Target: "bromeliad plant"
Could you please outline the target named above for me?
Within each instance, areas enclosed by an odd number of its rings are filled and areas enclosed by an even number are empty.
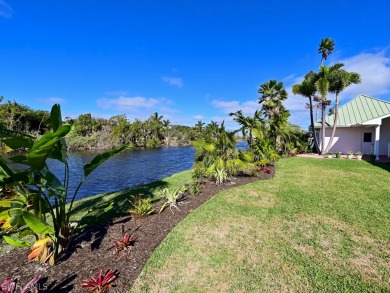
[[[106,292],[112,287],[112,283],[116,280],[117,277],[114,272],[110,269],[103,277],[103,270],[100,270],[97,278],[91,277],[90,280],[83,280],[82,283],[82,288],[86,288],[88,289],[87,293],[101,293]]]
[[[137,238],[134,234],[130,234],[126,232],[125,234],[124,232],[122,239],[118,241],[114,241],[112,246],[115,250],[114,249],[114,254],[118,254],[121,251],[125,250],[129,250],[134,244]]]
[[[12,149],[24,148],[28,150],[25,155],[10,157],[11,161],[23,165],[24,169],[20,171],[14,169],[4,158],[0,158],[0,186],[1,190],[0,199],[0,224],[2,229],[13,230],[20,227],[24,227],[18,238],[4,236],[4,240],[11,245],[30,248],[31,244],[23,239],[25,235],[32,235],[36,238],[28,258],[30,260],[36,260],[53,265],[59,256],[65,252],[70,243],[74,226],[71,222],[72,209],[74,201],[79,190],[86,178],[99,166],[112,156],[127,148],[126,145],[98,155],[88,164],[84,165],[84,175],[73,194],[69,194],[69,184],[70,180],[65,137],[70,131],[71,125],[62,123],[60,106],[57,104],[52,107],[51,114],[51,125],[52,129],[35,142],[32,137],[9,131],[0,130],[0,141]],[[49,158],[61,162],[64,167],[64,177],[62,181],[55,176],[48,168],[47,162]]]
[[[163,189],[159,192],[160,196],[166,200],[163,204],[160,209],[160,213],[168,206],[169,206],[171,211],[172,211],[172,207],[174,207],[179,210],[178,205],[178,203],[184,193],[187,189],[184,185],[180,187],[175,189],[171,189],[165,188]]]

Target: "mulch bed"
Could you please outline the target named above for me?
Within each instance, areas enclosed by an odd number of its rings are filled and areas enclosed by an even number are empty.
[[[274,176],[275,169],[271,166],[271,173],[260,172],[259,176],[253,177],[237,177],[222,185],[216,185],[211,181],[202,182],[200,195],[193,197],[186,195],[183,200],[185,203],[179,206],[180,210],[167,208],[161,213],[152,214],[145,218],[133,219],[129,216],[124,216],[91,228],[76,235],[72,241],[73,245],[68,255],[63,258],[59,263],[52,267],[45,264],[27,261],[28,249],[16,249],[0,255],[1,270],[0,275],[0,281],[7,277],[18,278],[18,284],[23,285],[39,273],[43,276],[39,286],[43,292],[86,292],[87,290],[81,287],[82,280],[88,279],[92,276],[96,277],[100,269],[106,270],[110,269],[115,270],[118,278],[110,292],[125,292],[130,288],[153,251],[173,228],[187,215],[214,195],[223,190],[242,185],[259,180],[267,179]],[[129,251],[113,255],[112,242],[122,239],[123,231],[129,231],[137,236],[136,241]],[[163,201],[155,202],[156,212],[160,209]]]

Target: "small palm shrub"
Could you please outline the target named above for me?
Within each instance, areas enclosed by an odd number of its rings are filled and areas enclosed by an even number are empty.
[[[178,202],[181,198],[186,190],[187,190],[185,186],[181,186],[181,187],[174,189],[170,189],[166,188],[162,189],[159,193],[160,196],[166,200],[163,204],[160,210],[160,214],[167,206],[169,206],[171,210],[173,206],[174,207],[178,209]]]
[[[135,196],[137,197],[132,196],[133,200],[129,200],[133,208],[129,209],[129,213],[135,217],[144,217],[151,214],[156,210],[153,206],[150,198],[142,198],[142,195]]]

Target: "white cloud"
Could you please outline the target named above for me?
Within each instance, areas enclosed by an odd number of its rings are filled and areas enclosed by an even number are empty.
[[[147,98],[138,96],[139,97],[129,97],[121,96],[115,99],[110,99],[106,98],[98,99],[97,102],[98,107],[105,109],[126,110],[135,110],[141,108],[147,108],[149,109],[154,107],[158,104],[162,102],[164,99]]]
[[[196,115],[192,117],[197,120],[202,120],[204,117],[201,115]]]
[[[218,109],[223,113],[227,114],[241,110],[242,110],[243,114],[248,116],[253,115],[256,110],[260,109],[260,105],[259,105],[257,100],[255,101],[247,101],[243,102],[237,101],[231,101],[213,100],[212,103],[213,106]]]
[[[6,18],[11,18],[13,15],[13,10],[4,0],[0,0],[0,16]]]
[[[38,101],[43,103],[46,104],[51,104],[49,105],[56,104],[62,104],[66,103],[66,100],[62,98],[58,97],[51,97],[47,98],[41,98],[37,99]]]
[[[362,82],[357,85],[352,85],[345,90],[342,94],[343,97],[351,98],[360,94],[364,94],[373,97],[390,93],[390,60],[389,51],[388,48],[374,53],[363,53],[338,61],[345,64],[345,67],[348,71],[360,73]]]
[[[163,75],[162,80],[170,85],[175,86],[179,88],[181,88],[183,86],[183,82],[182,78],[172,77],[164,76]]]

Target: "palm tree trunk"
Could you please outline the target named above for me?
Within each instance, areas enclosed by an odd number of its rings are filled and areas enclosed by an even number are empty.
[[[312,100],[311,96],[309,97],[310,111],[311,129],[314,142],[317,152],[318,154],[320,151],[318,143],[318,140],[315,131],[314,125],[313,110]]]
[[[330,139],[325,152],[328,152],[332,145],[332,144],[335,134],[337,126],[338,118],[338,109],[339,97],[337,92],[336,94],[336,99],[335,112],[334,116],[335,115],[334,121],[331,134]]]
[[[324,155],[325,153],[325,106],[325,101],[321,101],[322,120],[322,124],[321,131],[322,129],[321,146],[321,154]]]

